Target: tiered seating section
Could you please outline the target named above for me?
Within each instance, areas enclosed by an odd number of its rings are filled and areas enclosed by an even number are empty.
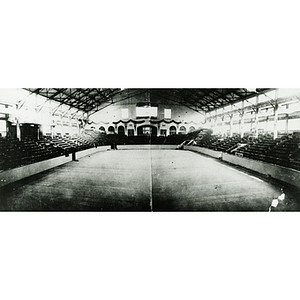
[[[82,135],[73,137],[56,137],[52,138],[48,136],[43,137],[39,140],[25,139],[22,142],[17,139],[10,139],[0,138],[0,171],[60,156],[61,155],[67,155],[75,151],[79,151],[103,145],[109,145],[113,142],[118,145],[123,144],[175,144],[188,143],[202,147],[224,152],[234,155],[259,160],[292,168],[300,171],[300,134],[296,134],[284,135],[279,138],[275,139],[270,135],[261,135],[257,138],[250,137],[244,138],[238,136],[224,138],[209,134],[199,134],[198,136],[184,135],[173,135],[166,137],[148,137],[144,136],[136,137],[132,137],[113,135],[107,135],[92,130],[86,131]]]
[[[276,164],[295,169],[300,170],[300,134],[291,134],[289,135],[284,135],[279,138],[275,139],[270,135],[261,135],[257,138],[250,137],[246,138],[242,138],[238,136],[223,139],[217,136],[202,136],[195,139],[197,146],[203,147],[243,157],[264,161],[270,163]]]
[[[75,151],[79,151],[105,144],[104,143],[105,137],[99,132],[87,131],[79,137],[56,137],[52,138],[48,136],[45,136],[37,140],[27,138],[21,141],[17,139],[10,139],[0,138],[0,171],[9,169],[56,157],[63,155],[67,155]]]

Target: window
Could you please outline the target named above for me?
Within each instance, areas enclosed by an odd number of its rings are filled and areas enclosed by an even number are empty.
[[[142,128],[143,132],[142,130],[143,134],[144,135],[150,135],[151,133],[151,128],[149,127],[144,127]]]
[[[186,133],[186,127],[185,126],[181,126],[179,129],[179,133],[184,134]]]
[[[136,117],[157,117],[157,107],[145,106],[137,106],[136,109]]]
[[[164,109],[164,118],[167,119],[171,119],[171,109]]]
[[[176,133],[176,127],[175,126],[171,126],[169,130],[169,134],[171,135],[175,135]]]

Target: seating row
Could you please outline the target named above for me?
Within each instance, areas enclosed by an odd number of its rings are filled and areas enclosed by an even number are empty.
[[[196,139],[197,145],[203,147],[236,155],[242,157],[265,161],[271,163],[277,164],[300,170],[299,163],[300,159],[300,155],[295,155],[299,152],[300,146],[300,140],[299,135],[284,135],[278,138],[274,139],[269,135],[261,135],[257,138],[249,137],[248,138],[232,137],[223,138],[211,135],[212,136],[203,137]]]
[[[15,138],[11,139],[0,138],[0,170],[4,170],[52,158],[68,154],[74,151],[79,151],[96,146],[99,141],[99,133],[90,134],[88,140],[86,139],[86,135],[84,135],[72,138],[66,137],[56,137],[52,138],[48,136],[44,136],[37,140],[35,139],[25,138],[21,141]]]

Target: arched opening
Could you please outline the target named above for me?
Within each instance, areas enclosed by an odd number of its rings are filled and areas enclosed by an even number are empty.
[[[190,132],[191,132],[195,131],[195,127],[193,126],[190,127]]]
[[[115,130],[113,126],[109,126],[108,129],[108,134],[114,134],[115,132]]]
[[[100,128],[99,126],[99,131],[103,133],[105,133],[105,129],[102,125]]]
[[[169,129],[169,135],[175,135],[176,133],[176,127],[175,126],[171,126]]]
[[[186,134],[186,127],[185,126],[181,126],[179,129],[179,133],[182,134]]]
[[[140,136],[157,136],[157,128],[155,126],[147,125],[143,125],[145,126],[141,126],[137,128],[137,134]]]
[[[125,135],[125,130],[124,126],[119,126],[118,129],[118,135],[122,135],[121,136]]]

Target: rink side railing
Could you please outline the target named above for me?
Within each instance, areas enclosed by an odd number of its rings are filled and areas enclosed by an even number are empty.
[[[184,150],[192,151],[207,155],[216,158],[220,158],[224,161],[232,164],[240,166],[245,168],[259,173],[267,177],[271,177],[278,180],[282,181],[300,188],[300,171],[282,166],[252,159],[233,155],[223,152],[213,150],[196,146],[184,146]]]

